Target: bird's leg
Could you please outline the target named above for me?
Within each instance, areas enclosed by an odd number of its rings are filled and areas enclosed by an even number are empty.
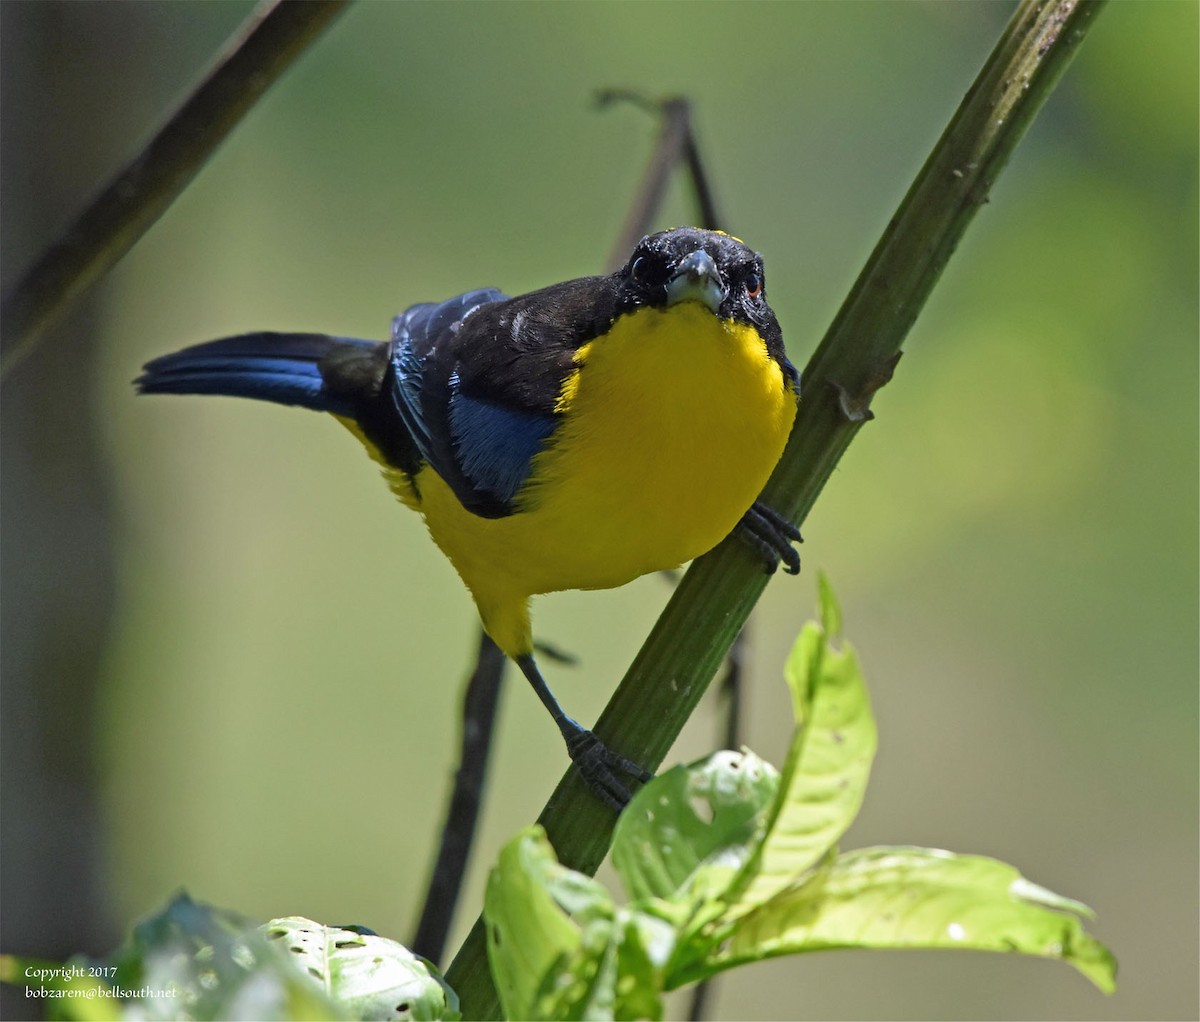
[[[800,557],[792,544],[803,541],[799,529],[790,521],[758,499],[747,511],[735,526],[735,532],[758,552],[763,560],[767,574],[773,574],[782,560],[788,574],[798,574],[800,569]]]
[[[549,689],[538,668],[531,653],[513,658],[552,717],[564,739],[569,755],[590,790],[603,802],[619,813],[629,801],[632,795],[621,774],[643,783],[652,779],[653,775],[632,761],[609,750],[592,731],[584,728],[564,712]]]

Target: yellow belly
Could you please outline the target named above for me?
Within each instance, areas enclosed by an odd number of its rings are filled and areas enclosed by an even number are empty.
[[[392,485],[401,500],[423,513],[433,539],[451,560],[476,600],[485,627],[507,654],[530,652],[529,596],[559,590],[615,587],[650,571],[676,566],[711,549],[727,535],[761,491],[785,445],[795,415],[796,395],[753,328],[717,319],[701,305],[688,302],[665,311],[646,309],[621,317],[607,336],[583,346],[559,403],[564,416],[547,449],[536,456],[529,483],[520,495],[518,512],[500,519],[483,519],[464,510],[446,484],[427,466],[417,478],[418,500],[399,473],[392,473]]]

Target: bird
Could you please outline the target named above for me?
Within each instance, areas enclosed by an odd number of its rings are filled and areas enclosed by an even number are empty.
[[[521,671],[551,715],[590,791],[617,811],[631,799],[630,786],[653,775],[614,751],[562,710],[537,665],[530,613],[531,596],[564,590],[613,588],[647,573],[679,567],[734,533],[746,540],[768,570],[799,571],[797,527],[759,498],[792,430],[800,393],[800,376],[787,356],[778,319],[768,302],[762,257],[740,240],[720,231],[679,227],[642,237],[623,266],[611,274],[572,279],[512,298],[493,288],[469,291],[439,303],[414,304],[394,318],[389,341],[375,341],[317,333],[253,332],[197,344],[147,362],[134,384],[141,394],[202,394],[256,399],[328,413],[360,441],[401,503],[418,513],[474,599],[484,629]]]

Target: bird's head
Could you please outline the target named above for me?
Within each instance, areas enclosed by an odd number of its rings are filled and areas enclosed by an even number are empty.
[[[774,312],[768,303],[763,262],[759,254],[729,234],[692,227],[680,227],[643,237],[625,265],[617,274],[617,314],[648,308],[669,310],[690,302],[699,304],[721,320],[752,325],[793,382],[797,382],[795,371],[787,361],[781,331]]]
[[[761,257],[740,241],[724,233],[689,227],[682,227],[643,237],[620,272],[623,302],[628,308],[649,307],[668,308],[687,301],[698,301],[721,319],[750,319],[757,323],[774,316],[766,302],[765,279]]]

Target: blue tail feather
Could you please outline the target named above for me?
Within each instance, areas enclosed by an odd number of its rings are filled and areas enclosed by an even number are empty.
[[[377,347],[375,342],[333,337],[321,334],[292,334],[261,332],[222,339],[193,346],[149,362],[135,383],[141,393],[209,394],[252,398],[344,415],[353,414],[353,402],[345,393],[331,394],[326,386],[320,363],[336,348],[350,346],[367,350]]]

